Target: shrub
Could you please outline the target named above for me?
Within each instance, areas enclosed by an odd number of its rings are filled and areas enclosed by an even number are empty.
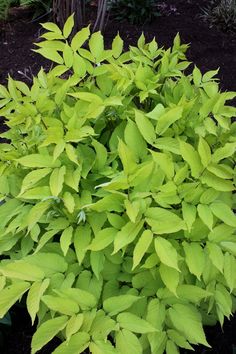
[[[209,23],[211,27],[215,26],[219,28],[224,31],[230,31],[235,32],[236,30],[236,0],[224,0],[216,1],[214,0],[208,7],[203,10],[203,14],[202,17],[205,21]]]
[[[151,22],[153,19],[159,15],[159,11],[157,9],[155,0],[127,0],[129,1],[123,0],[111,0],[110,5],[112,17],[119,21],[122,20],[127,19],[130,23],[135,24],[142,24],[147,22]]]
[[[0,86],[0,115],[4,116],[9,130],[1,136],[10,142],[1,144],[0,190],[3,203],[0,207],[0,250],[1,254],[0,271],[0,314],[2,318],[13,304],[24,296],[33,324],[37,316],[38,326],[32,340],[32,353],[34,354],[57,334],[63,341],[53,354],[82,353],[88,346],[91,353],[150,354],[179,353],[179,348],[191,349],[193,345],[200,343],[208,346],[202,325],[220,323],[234,311],[236,282],[235,251],[235,217],[233,213],[235,180],[236,123],[231,123],[231,117],[235,116],[235,109],[225,103],[236,96],[236,92],[220,92],[215,76],[218,71],[209,71],[203,75],[196,66],[188,77],[183,71],[190,65],[184,56],[188,46],[180,43],[179,34],[175,37],[173,47],[167,50],[159,48],[155,40],[147,44],[143,35],[139,38],[137,46],[122,54],[124,41],[117,35],[108,51],[104,49],[102,35],[98,32],[91,35],[88,26],[76,34],[70,44],[67,39],[73,27],[73,17],[69,17],[62,32],[55,24],[47,23],[42,26],[47,30],[37,51],[57,64],[49,73],[40,70],[31,87],[9,77],[8,87]],[[88,40],[88,48],[83,47]]]

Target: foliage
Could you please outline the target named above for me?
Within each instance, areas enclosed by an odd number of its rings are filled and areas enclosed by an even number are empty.
[[[225,31],[231,31],[235,32],[236,30],[236,0],[220,0],[215,1],[215,0],[211,2],[211,3],[208,7],[203,10],[203,13],[202,18],[212,26],[216,26]]]
[[[12,0],[0,0],[0,20],[3,20],[7,18],[8,12],[9,9],[11,4]]]
[[[73,354],[83,352],[87,346],[92,354],[146,354],[179,353],[179,348],[191,349],[197,342],[208,346],[203,329],[203,324],[223,323],[225,315],[228,319],[235,308],[236,281],[235,234],[236,218],[232,211],[235,204],[235,173],[236,123],[230,123],[236,109],[225,103],[236,96],[236,92],[220,92],[215,76],[218,71],[209,71],[203,75],[196,66],[188,77],[183,72],[190,64],[184,56],[188,46],[180,43],[179,34],[175,37],[173,47],[167,50],[159,48],[155,40],[147,44],[143,35],[138,39],[138,45],[123,53],[123,42],[117,34],[111,49],[105,50],[100,32],[90,35],[89,27],[84,28],[69,41],[74,19],[70,16],[62,32],[53,22],[42,25],[48,31],[36,51],[57,64],[48,74],[40,70],[31,87],[9,77],[8,87],[0,86],[0,115],[5,117],[9,130],[0,136],[10,141],[0,145],[0,192],[3,203],[0,207],[0,251],[2,258],[0,265],[0,317],[4,316],[12,305],[24,295],[32,323],[38,318],[38,327],[32,339],[32,354],[36,352],[55,336],[59,335],[63,342],[53,353]],[[82,46],[88,41],[88,49]]]
[[[160,14],[155,6],[157,1],[153,0],[111,0],[110,3],[111,13],[114,18],[118,20],[122,20],[127,19],[130,23],[135,24],[142,24],[147,22],[151,22],[151,21]]]
[[[29,6],[33,7],[35,11],[34,12],[34,18],[36,18],[45,13],[49,13],[52,5],[52,0],[20,0],[20,5],[23,6]]]

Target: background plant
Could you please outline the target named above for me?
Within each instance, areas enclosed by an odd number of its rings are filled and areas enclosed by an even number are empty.
[[[203,11],[203,13],[202,18],[212,26],[216,26],[225,31],[231,31],[235,32],[236,30],[236,0],[220,0],[215,1],[212,1],[210,5],[206,8]]]
[[[202,326],[221,322],[235,310],[236,268],[235,263],[235,217],[234,212],[236,124],[230,121],[235,115],[235,108],[227,104],[236,94],[232,92],[220,92],[215,70],[202,74],[196,66],[188,76],[183,71],[191,64],[184,58],[188,45],[182,45],[177,34],[172,48],[165,50],[159,48],[155,40],[146,44],[143,34],[136,45],[123,54],[123,42],[119,36],[114,39],[111,49],[105,50],[101,33],[90,34],[89,27],[83,29],[69,41],[74,22],[70,16],[62,32],[53,22],[42,25],[47,31],[35,51],[58,64],[47,74],[41,69],[31,87],[9,77],[8,87],[0,86],[0,115],[5,117],[9,131],[1,135],[10,142],[0,146],[0,192],[4,204],[0,206],[0,289],[0,317],[4,316],[12,305],[24,295],[33,324],[37,317],[38,327],[32,339],[32,353],[38,352],[53,336],[59,335],[63,343],[53,352],[67,354],[81,353],[87,348],[94,354],[146,354],[179,353],[179,347],[189,349],[198,342],[208,346]],[[82,47],[88,40],[88,49]]]
[[[123,0],[110,0],[111,15],[117,20],[122,20],[127,19],[130,23],[135,24],[142,24],[147,22],[151,22],[153,19],[159,15],[159,13],[156,6],[157,2],[153,0],[131,0],[127,1]]]

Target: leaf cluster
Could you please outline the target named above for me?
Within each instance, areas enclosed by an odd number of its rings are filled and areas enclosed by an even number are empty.
[[[188,46],[180,43],[179,34],[175,38],[172,48],[163,50],[154,39],[148,44],[142,34],[136,46],[123,53],[123,40],[117,34],[110,49],[104,49],[103,37],[99,31],[91,35],[89,27],[84,28],[69,41],[74,22],[72,15],[67,21],[62,31],[53,23],[42,24],[46,31],[36,51],[57,64],[49,73],[40,70],[31,87],[9,77],[7,87],[0,86],[0,115],[4,117],[9,130],[0,136],[10,142],[0,144],[0,192],[2,203],[0,207],[0,318],[4,316],[12,305],[24,295],[33,324],[37,317],[38,325],[32,341],[32,354],[39,350],[57,334],[63,341],[53,353],[73,354],[81,353],[87,348],[94,354],[106,353],[111,354],[177,354],[180,348],[192,349],[192,345],[200,343],[208,346],[203,329],[204,324],[223,323],[235,309],[236,280],[235,203],[235,173],[236,123],[231,121],[236,109],[226,103],[236,96],[236,92],[221,92],[215,76],[218,71],[210,71],[204,74],[195,66],[187,76],[184,71],[190,64],[184,56]]]

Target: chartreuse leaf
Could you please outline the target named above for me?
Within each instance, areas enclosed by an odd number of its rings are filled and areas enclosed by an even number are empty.
[[[94,340],[96,341],[92,341],[89,346],[90,351],[95,354],[117,354],[117,351],[113,346],[109,340]]]
[[[208,166],[208,165],[211,160],[211,150],[207,142],[201,137],[200,136],[198,147],[198,152],[200,156],[201,161],[204,167]]]
[[[214,215],[221,220],[226,224],[233,227],[236,227],[236,216],[228,205],[224,203],[219,201],[216,202],[211,204],[210,207],[211,210]]]
[[[120,37],[118,33],[117,36],[113,39],[112,44],[112,55],[116,58],[117,58],[122,54],[123,48],[123,41]]]
[[[87,247],[88,247],[91,241],[91,230],[89,226],[87,225],[83,226],[80,226],[76,228],[74,235],[74,245],[76,254],[79,264],[82,264],[84,258],[87,251]]]
[[[69,298],[66,298],[49,295],[43,295],[42,298],[42,300],[50,310],[52,310],[61,313],[61,314],[72,315],[79,312],[79,307],[77,303],[73,300]]]
[[[103,37],[100,32],[93,33],[91,37],[90,38],[89,42],[89,46],[91,53],[98,63],[99,62],[100,62],[104,49],[104,42]]]
[[[184,221],[178,216],[174,213],[170,211],[163,208],[155,207],[151,208],[149,208],[146,212],[146,219],[147,223],[151,226],[153,232],[157,234],[165,234],[177,232],[177,231],[186,229],[186,226]]]
[[[135,157],[131,150],[124,144],[122,140],[119,140],[118,147],[118,153],[122,163],[124,171],[126,175],[130,175],[135,170],[137,166],[135,162]]]
[[[160,275],[163,282],[169,290],[175,294],[177,296],[176,290],[178,285],[180,276],[179,277],[179,272],[175,269],[164,264],[161,264],[159,268]]]
[[[224,256],[224,276],[227,284],[230,290],[231,293],[235,287],[236,283],[236,277],[235,273],[236,265],[236,260],[234,256],[228,253],[227,252]]]
[[[121,328],[128,330],[135,333],[140,333],[144,334],[146,333],[157,332],[157,329],[156,329],[148,322],[133,314],[129,312],[123,312],[117,316],[117,320]]]
[[[217,191],[228,192],[232,191],[235,189],[232,181],[227,180],[219,177],[208,171],[205,171],[200,178],[201,182],[214,189]]]
[[[129,308],[136,302],[140,299],[140,297],[132,295],[127,295],[122,295],[111,297],[107,299],[103,302],[103,307],[106,312],[111,316],[117,315],[119,313]]]
[[[162,263],[169,267],[176,269],[178,271],[179,271],[178,262],[178,255],[176,250],[172,244],[167,240],[163,238],[158,236],[154,241],[155,247],[156,252]]]
[[[189,232],[191,231],[194,221],[195,223],[196,218],[196,214],[197,210],[195,206],[189,203],[187,203],[183,201],[182,204],[182,210],[183,218],[186,223]]]
[[[119,331],[116,336],[116,346],[120,353],[125,354],[131,354],[129,353],[138,354],[142,354],[143,352],[143,350],[140,342],[136,335],[130,331],[125,329],[123,329]]]
[[[229,318],[229,317],[232,313],[232,299],[230,294],[225,287],[221,284],[217,284],[216,287],[215,295],[215,299],[217,310],[217,314],[219,318],[221,325],[223,327],[224,317],[225,316]]]
[[[45,275],[42,269],[41,269],[37,266],[30,264],[23,260],[19,260],[19,261],[12,262],[4,266],[0,267],[0,273],[7,277],[15,279],[19,279],[27,281],[36,281],[41,280],[43,279]]]
[[[75,51],[77,51],[84,43],[89,37],[90,35],[90,30],[89,26],[82,29],[78,32],[75,35],[72,39],[71,44],[71,48]]]
[[[235,154],[236,148],[236,143],[227,143],[222,147],[217,149],[214,153],[212,157],[212,162],[217,163],[222,160],[230,156],[233,156]]]
[[[17,300],[19,300],[22,295],[29,289],[30,285],[30,283],[22,281],[18,281],[20,282],[14,282],[13,284],[6,287],[2,290],[0,292],[0,318],[3,318],[4,316],[7,312]]]
[[[141,229],[142,229],[144,222],[143,220],[142,220],[137,223],[128,222],[125,226],[122,227],[120,231],[116,234],[114,241],[114,250],[113,254],[117,253],[120,249],[134,241]]]
[[[207,249],[209,253],[209,257],[214,266],[222,273],[223,273],[224,260],[224,256],[222,251],[220,247],[216,244],[211,242],[208,242],[207,245]]]
[[[88,249],[94,251],[100,251],[104,249],[111,244],[114,240],[115,236],[117,233],[117,229],[110,227],[112,228],[106,228],[99,231],[97,233],[95,237],[87,248]]]
[[[61,191],[63,186],[64,178],[66,172],[66,168],[67,167],[63,166],[62,167],[54,169],[50,176],[50,181],[49,181],[51,192],[53,196],[57,196],[59,195]]]
[[[181,332],[179,333],[183,333],[187,340],[194,344],[199,343],[204,345],[210,347],[206,340],[201,321],[201,315],[193,306],[180,304],[175,304],[168,310],[168,314],[173,325],[175,329]]]
[[[153,232],[152,234],[151,230],[145,230],[142,234],[137,242],[133,252],[133,265],[132,269],[135,269],[140,263],[142,259],[152,242],[153,238]]]
[[[67,227],[62,233],[61,237],[60,238],[60,244],[62,251],[65,257],[66,253],[67,254],[69,247],[70,246],[72,242],[73,232],[74,231],[72,226]]]
[[[26,167],[38,168],[51,167],[60,167],[60,161],[58,160],[54,161],[52,156],[46,155],[35,154],[31,154],[26,156],[25,156],[18,159],[17,160],[20,164]]]
[[[65,192],[63,195],[63,201],[66,208],[69,212],[69,213],[73,213],[75,208],[75,201],[73,195],[69,192]]]
[[[156,137],[156,133],[155,132],[154,127],[151,122],[144,114],[142,111],[135,110],[135,121],[140,132],[143,137],[146,141],[147,143],[152,144],[154,143]]]
[[[60,292],[66,297],[64,298],[70,299],[74,302],[77,303],[82,310],[87,310],[96,306],[97,302],[97,300],[93,294],[87,291],[76,288],[69,288],[62,291]]]
[[[213,295],[213,294],[199,287],[194,285],[182,284],[180,285],[179,285],[177,289],[177,293],[178,297],[182,299],[182,298],[194,303],[198,303],[202,300],[207,298],[208,297]]]
[[[198,204],[197,208],[198,214],[200,218],[207,227],[211,230],[212,230],[213,224],[213,215],[211,209],[208,205],[202,204]]]
[[[63,30],[63,36],[66,38],[68,38],[71,33],[72,30],[74,26],[74,14],[71,14],[73,15],[69,16],[64,25]]]
[[[61,30],[60,29],[55,23],[51,22],[46,22],[48,23],[42,23],[41,26],[47,30],[55,33],[61,34]]]
[[[136,158],[144,158],[147,153],[146,148],[147,150],[147,146],[146,143],[139,130],[137,126],[132,120],[128,120],[124,133],[124,137],[126,145],[131,149],[134,154],[135,154]]]
[[[31,188],[38,182],[46,176],[51,172],[51,169],[49,168],[44,168],[42,169],[38,169],[34,171],[29,172],[22,181],[21,190],[20,194],[24,193],[27,189]]]
[[[175,107],[173,108],[172,108],[159,117],[157,121],[156,128],[156,132],[159,136],[160,135],[164,134],[167,129],[175,122],[180,119],[182,115],[183,109],[182,107]]]
[[[27,304],[27,309],[31,317],[32,324],[34,323],[35,319],[36,316],[39,310],[39,309],[41,298],[44,293],[48,287],[50,283],[50,281],[49,279],[45,279],[42,281],[38,281],[34,283],[33,284],[30,288],[29,292],[28,293],[26,304]]]
[[[198,153],[193,147],[193,146],[181,140],[179,142],[181,154],[183,158],[188,164],[190,167],[192,176],[196,178],[198,178],[200,175],[203,169],[203,166],[201,162],[200,157]]]
[[[176,344],[171,340],[167,340],[166,347],[166,354],[178,354],[180,353],[178,348]]]
[[[204,251],[199,243],[193,242],[191,243],[183,242],[183,246],[185,253],[186,257],[185,259],[188,266],[190,272],[196,276],[199,280],[203,272],[205,265],[205,255]]]
[[[26,220],[28,227],[29,230],[31,230],[35,224],[39,221],[42,216],[49,208],[51,204],[51,201],[49,200],[45,200],[47,201],[43,201],[33,206],[28,215]]]
[[[66,342],[64,342],[55,349],[52,354],[78,354],[84,352],[84,351],[88,346],[89,345],[90,337],[88,333],[84,332],[79,332],[71,336],[70,340]]]
[[[80,314],[71,316],[71,317],[67,324],[66,329],[66,339],[69,341],[72,335],[78,332],[82,325],[83,324],[84,316],[81,312]]]
[[[31,346],[32,350],[32,354],[34,354],[50,341],[55,336],[62,330],[64,329],[66,325],[68,320],[68,316],[60,316],[55,318],[48,320],[40,325],[37,330],[34,334],[32,340]]]
[[[51,277],[53,274],[58,273],[64,273],[67,269],[68,265],[64,258],[60,255],[55,253],[49,252],[37,252],[39,253],[35,254],[25,257],[25,261],[30,264],[35,265],[41,268],[45,274],[46,277]]]
[[[167,329],[167,334],[170,339],[178,346],[185,349],[193,350],[193,348],[187,341],[184,336],[177,331],[173,329],[169,329],[168,331]]]

